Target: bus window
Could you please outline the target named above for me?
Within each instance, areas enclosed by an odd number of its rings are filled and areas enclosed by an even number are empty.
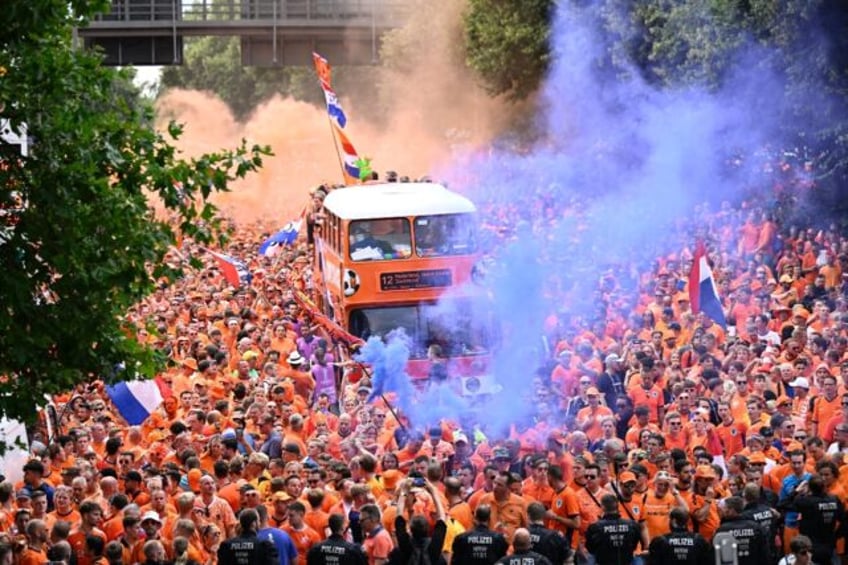
[[[350,258],[354,261],[362,261],[405,258],[411,256],[411,240],[409,220],[405,218],[390,219],[360,220],[350,222],[349,226],[350,236],[349,240],[350,250]]]
[[[466,299],[444,299],[437,304],[421,304],[421,338],[426,347],[437,343],[448,357],[479,355],[487,353],[491,346],[491,330],[493,321],[491,313],[483,301]]]
[[[415,337],[418,333],[418,314],[416,306],[400,306],[396,307],[383,307],[365,308],[353,310],[350,315],[350,331],[355,336],[365,340],[373,336],[385,338],[392,330],[403,329],[409,337],[415,341]],[[415,353],[411,352],[414,358]]]
[[[448,214],[433,216],[420,216],[415,218],[415,240],[416,254],[420,257],[430,257],[464,255],[476,252],[475,222],[472,214]]]
[[[493,339],[493,320],[490,310],[486,308],[483,301],[467,299],[445,299],[436,304],[423,304],[407,306],[397,306],[362,308],[353,310],[350,315],[350,329],[352,334],[365,340],[372,336],[386,337],[392,330],[403,329],[411,342],[410,359],[424,359],[429,346],[438,344],[446,356],[451,357],[480,355],[488,353]]]

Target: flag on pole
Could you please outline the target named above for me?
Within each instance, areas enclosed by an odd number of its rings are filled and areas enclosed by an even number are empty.
[[[160,377],[150,380],[125,381],[106,387],[107,394],[123,418],[131,425],[140,425],[158,408],[164,398],[171,395],[169,387]]]
[[[211,251],[209,251],[216,261],[225,279],[233,286],[238,288],[243,285],[250,285],[252,280],[252,276],[246,265],[241,261],[227,255]]]
[[[347,120],[346,116],[334,91],[328,88],[323,88],[327,110],[330,117],[336,124],[339,128],[343,128],[346,126]]]
[[[329,61],[313,51],[313,61],[325,99],[328,114],[332,127],[333,132],[341,146],[339,158],[341,162],[345,184],[349,185],[358,183],[360,179],[360,169],[358,165],[359,157],[352,143],[342,131],[346,127],[347,118],[336,95],[331,86],[331,71]]]
[[[327,110],[330,117],[337,125],[340,128],[344,128],[347,122],[347,118],[335,93],[331,85],[331,73],[330,66],[327,60],[318,54],[313,52],[313,60],[320,85],[324,94]]]
[[[360,179],[360,171],[358,163],[359,158],[355,148],[342,130],[338,128],[334,128],[335,132],[338,137],[341,150],[341,155],[343,163],[343,171],[345,179],[345,183],[349,185],[358,183]]]
[[[265,240],[259,247],[259,254],[265,257],[275,257],[282,247],[293,244],[296,240],[305,215],[305,208],[299,218],[289,222],[280,230]]]
[[[690,301],[693,313],[703,312],[716,323],[726,330],[726,321],[713,274],[708,262],[703,242],[698,242],[693,257],[693,264],[689,276],[689,289]]]
[[[331,69],[327,60],[319,54],[313,51],[312,56],[314,65],[322,87],[331,88]]]

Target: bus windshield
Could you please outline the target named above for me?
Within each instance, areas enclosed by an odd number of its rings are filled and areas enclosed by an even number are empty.
[[[390,219],[358,220],[350,222],[349,231],[350,258],[354,261],[362,261],[392,259],[406,258],[411,256],[411,241],[409,220],[405,218],[392,218]]]
[[[475,222],[472,214],[443,214],[445,215],[417,216],[414,221],[416,254],[420,257],[431,257],[465,255],[476,252]]]
[[[445,299],[436,304],[426,304],[359,308],[352,311],[350,317],[350,331],[356,336],[366,340],[372,336],[385,337],[389,332],[402,328],[411,339],[410,358],[415,359],[425,359],[429,345],[438,344],[446,356],[451,357],[480,355],[488,353],[493,341],[493,317],[490,309],[483,300],[466,298],[460,299]]]

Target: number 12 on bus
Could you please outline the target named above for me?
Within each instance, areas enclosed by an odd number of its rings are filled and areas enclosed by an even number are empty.
[[[427,357],[438,351],[446,359],[449,377],[458,377],[464,394],[493,393],[489,367],[496,327],[487,293],[475,281],[480,271],[481,256],[478,250],[476,208],[468,199],[435,183],[386,183],[346,187],[330,192],[323,202],[324,219],[316,242],[316,298],[324,313],[352,334],[365,340],[372,336],[384,337],[393,330],[402,328],[411,339],[409,374],[418,379],[429,377],[433,363]]]

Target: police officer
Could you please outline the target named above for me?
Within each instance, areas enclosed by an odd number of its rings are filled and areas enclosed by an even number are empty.
[[[649,560],[651,565],[712,565],[714,558],[714,552],[710,543],[700,534],[688,531],[689,514],[687,510],[679,507],[671,509],[670,516],[671,533],[653,538],[649,547]]]
[[[482,504],[476,508],[474,519],[475,523],[472,529],[455,537],[452,547],[452,562],[468,565],[491,565],[495,563],[506,554],[509,545],[503,534],[490,529],[488,525],[491,517],[491,509],[488,505]]]
[[[368,561],[366,554],[357,544],[351,543],[344,539],[345,519],[342,514],[330,514],[328,524],[331,534],[326,540],[315,545],[310,549],[307,555],[307,565],[367,565]]]
[[[601,506],[604,513],[602,518],[589,526],[586,532],[586,550],[595,557],[597,565],[623,565],[632,563],[634,559],[634,553],[639,543],[644,547],[648,547],[648,541],[646,533],[635,521],[621,518],[619,512],[619,500],[614,494],[607,494],[601,497]]]
[[[245,509],[239,515],[239,521],[241,528],[241,534],[225,541],[221,544],[217,552],[219,565],[279,565],[279,557],[274,543],[266,539],[260,539],[257,535],[259,520],[258,513],[252,509]]]
[[[836,562],[835,555],[836,539],[841,536],[840,525],[844,523],[844,506],[838,498],[825,492],[824,483],[820,475],[813,475],[808,482],[802,482],[788,500],[783,503],[788,509],[800,512],[799,533],[808,536],[812,543],[812,563],[824,564]]]
[[[779,550],[774,541],[778,533],[781,516],[779,512],[774,508],[763,502],[762,489],[759,485],[752,483],[748,483],[743,489],[742,495],[746,504],[742,513],[742,517],[756,522],[762,527],[768,538],[769,542],[768,548],[770,554],[770,558],[769,562],[775,562],[779,556]]]
[[[528,507],[527,511],[530,524],[528,528],[530,535],[531,547],[532,551],[536,552],[546,557],[555,565],[561,565],[570,556],[570,549],[565,538],[556,531],[546,528],[544,524],[546,509],[544,505],[538,502],[533,502]]]
[[[496,565],[552,565],[552,563],[548,558],[541,554],[536,552],[531,549],[531,534],[526,528],[517,528],[513,537],[513,554],[508,556],[504,556],[496,562]]]
[[[726,499],[720,508],[721,516],[721,523],[715,534],[724,533],[732,534],[737,543],[737,551],[738,565],[761,565],[768,562],[769,557],[768,542],[765,532],[757,522],[742,516],[745,504],[743,499],[737,496],[733,496]]]

